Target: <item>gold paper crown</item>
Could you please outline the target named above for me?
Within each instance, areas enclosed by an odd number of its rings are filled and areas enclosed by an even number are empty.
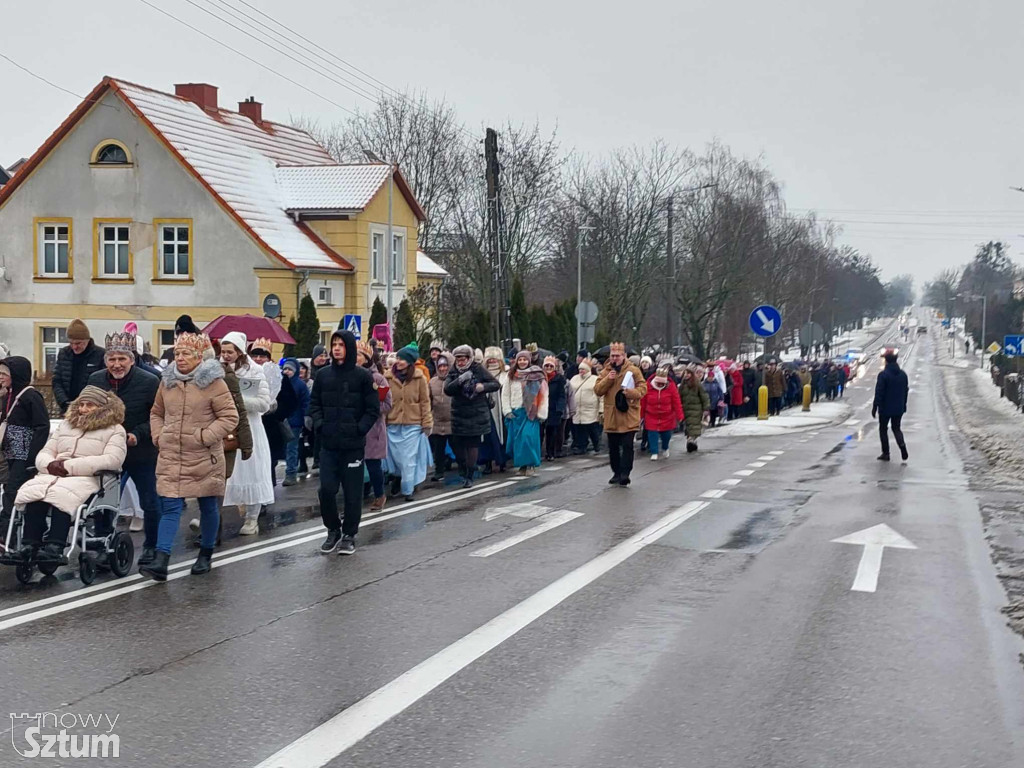
[[[610,345],[610,353],[620,353],[625,354],[626,350],[624,342],[612,342]]]
[[[272,341],[268,338],[257,338],[250,344],[249,349],[250,352],[255,349],[260,349],[269,352],[272,350]]]
[[[174,346],[175,351],[185,351],[193,354],[201,358],[205,349],[212,347],[209,337],[204,334],[182,333],[176,338]]]

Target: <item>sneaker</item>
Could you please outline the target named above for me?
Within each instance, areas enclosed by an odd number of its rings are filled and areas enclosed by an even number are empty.
[[[666,448],[663,452],[663,456],[665,459],[669,458],[670,454],[670,450]]]
[[[140,517],[132,517],[129,527],[129,532],[140,532],[144,530],[144,519]]]
[[[627,475],[627,477],[624,477],[619,480],[619,486],[622,487],[626,487],[630,485],[630,479]]]
[[[608,484],[612,485],[616,485],[620,483],[621,477],[617,474],[616,474],[612,476],[612,477],[608,482]]]
[[[329,554],[335,551],[341,540],[341,534],[340,530],[329,530],[326,540],[321,545],[319,550],[321,554]]]
[[[189,522],[189,528],[194,532],[200,532],[200,518],[192,518]]]
[[[879,461],[889,462],[890,460],[890,455],[888,454],[882,454],[877,457],[878,462]]]
[[[246,519],[239,531],[239,535],[252,535],[258,533],[258,519]]]
[[[343,536],[337,549],[337,555],[351,555],[356,552],[354,536],[349,536]]]
[[[297,480],[295,476],[286,476],[285,480],[282,483],[282,487],[289,487],[293,486],[297,484]]]
[[[465,478],[463,482],[463,489],[468,489],[472,488],[474,483],[472,478]]]
[[[659,456],[657,455],[659,454],[651,454],[650,459],[652,461],[658,461]]]

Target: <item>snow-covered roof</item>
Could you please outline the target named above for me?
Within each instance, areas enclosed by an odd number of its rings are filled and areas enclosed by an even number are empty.
[[[189,100],[119,80],[110,80],[112,84],[170,145],[223,202],[234,212],[256,237],[281,259],[296,267],[318,269],[352,269],[350,265],[288,216],[277,177],[277,165],[284,164],[314,166],[334,165],[334,159],[304,131],[265,121],[259,126],[246,116],[225,110],[208,112]]]
[[[277,177],[281,190],[283,206],[288,210],[363,210],[387,181],[389,168],[387,164],[372,163],[348,165],[307,165],[296,167],[278,167]]]
[[[422,275],[440,277],[446,277],[450,274],[422,251],[417,251],[417,274]]]

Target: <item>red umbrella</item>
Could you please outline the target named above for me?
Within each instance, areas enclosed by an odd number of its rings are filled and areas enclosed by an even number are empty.
[[[207,325],[202,331],[212,339],[220,339],[230,332],[242,332],[250,342],[258,338],[266,338],[275,343],[288,344],[296,343],[283,327],[273,319],[246,314],[237,316],[229,315],[222,315]]]

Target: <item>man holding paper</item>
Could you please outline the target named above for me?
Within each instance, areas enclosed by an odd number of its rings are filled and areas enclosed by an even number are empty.
[[[604,429],[608,436],[609,459],[613,474],[609,484],[625,487],[629,485],[634,459],[634,437],[640,426],[640,410],[641,400],[646,393],[647,386],[638,367],[627,361],[624,343],[614,342],[610,346],[608,362],[594,387],[595,394],[604,399]]]

